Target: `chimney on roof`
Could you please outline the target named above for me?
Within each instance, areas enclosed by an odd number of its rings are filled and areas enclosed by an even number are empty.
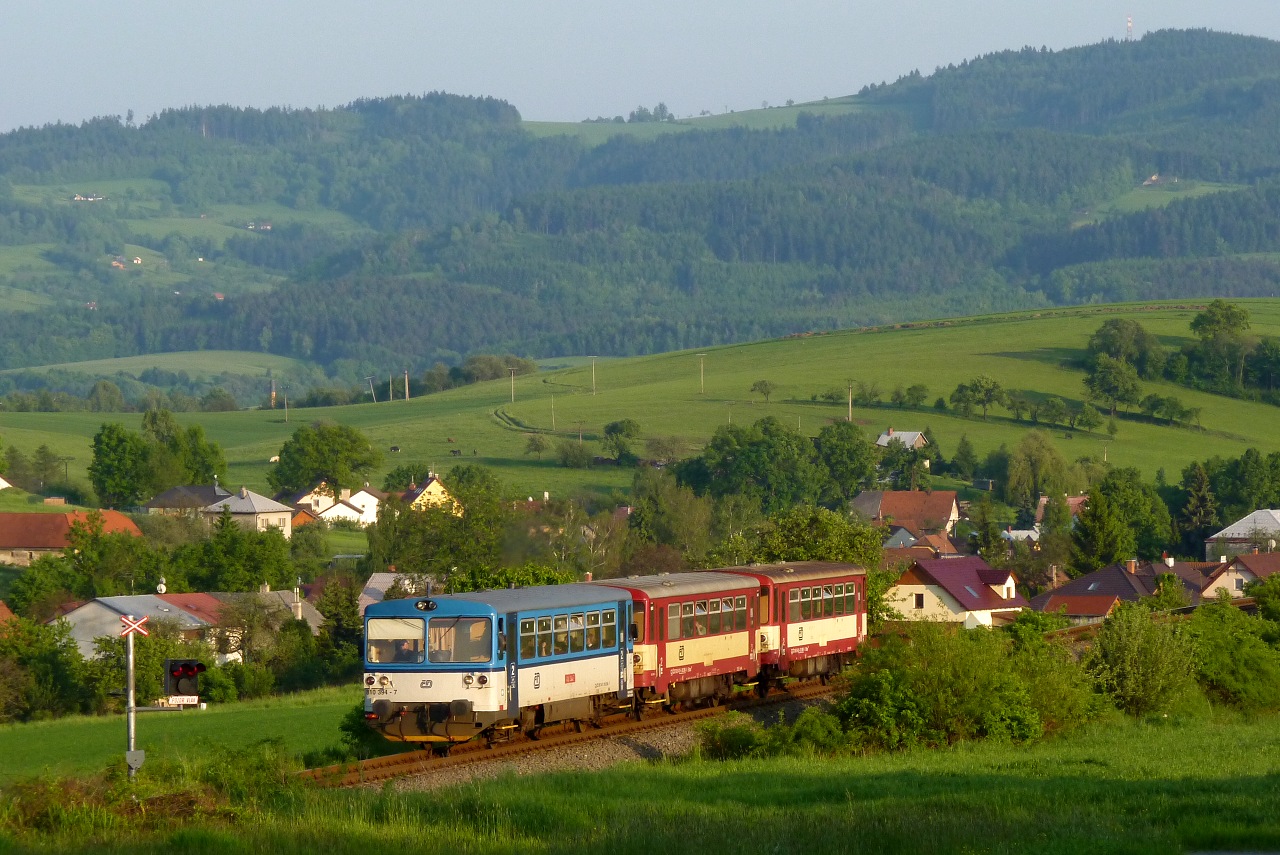
[[[1227,556],[1223,555],[1219,555],[1219,563],[1224,565],[1227,561]]]
[[[241,499],[247,499],[247,489],[243,484],[240,489],[240,493],[239,494]]]
[[[1126,560],[1126,569],[1128,573],[1132,574],[1136,574],[1137,562],[1135,558],[1130,559]]]
[[[295,586],[293,590],[293,597],[292,610],[295,620],[302,620],[302,608],[300,592],[300,588]]]
[[[1164,560],[1166,567],[1173,568],[1175,564],[1175,558],[1166,554]]]
[[[894,429],[890,425],[887,432],[891,438],[894,434]]]
[[[1252,549],[1252,554],[1256,555],[1259,554],[1259,547],[1255,545]]]

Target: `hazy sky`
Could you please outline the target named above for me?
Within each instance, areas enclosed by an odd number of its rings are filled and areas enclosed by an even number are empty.
[[[1124,37],[1127,16],[1133,15],[1135,37],[1154,29],[1202,27],[1280,39],[1280,4],[1274,0],[1138,0],[1128,3],[1105,0],[793,0],[785,3],[756,0],[552,0],[549,4],[492,0],[376,0],[219,0],[215,3],[180,0],[3,0],[0,9],[0,130],[134,111],[139,121],[164,108],[196,104],[311,107],[340,105],[358,98],[433,91],[495,96],[514,104],[526,119],[569,120],[615,115],[662,101],[679,116],[844,95],[919,68],[920,72],[996,50],[1032,45],[1058,48]]]

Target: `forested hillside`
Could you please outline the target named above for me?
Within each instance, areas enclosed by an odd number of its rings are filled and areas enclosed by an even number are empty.
[[[643,141],[623,124],[608,142],[591,148],[571,135],[531,135],[513,105],[440,94],[365,100],[330,110],[249,110],[225,106],[176,108],[136,123],[130,115],[0,135],[0,294],[0,369],[189,349],[254,350],[316,362],[344,381],[502,350],[529,356],[637,354],[873,323],[1096,301],[1277,294],[1280,277],[1280,43],[1203,31],[1164,31],[1141,39],[1060,51],[1012,50],[865,90],[850,100],[849,113],[801,114],[793,126],[778,130],[689,128]]]

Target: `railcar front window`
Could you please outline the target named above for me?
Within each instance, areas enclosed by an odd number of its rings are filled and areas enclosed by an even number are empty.
[[[424,620],[420,618],[371,618],[366,629],[366,657],[370,663],[381,663],[396,662],[419,663],[424,661],[425,648]]]
[[[431,662],[452,663],[466,662],[470,663],[491,661],[493,653],[493,634],[491,621],[487,618],[453,617],[437,617],[430,619],[428,626],[428,657]]]

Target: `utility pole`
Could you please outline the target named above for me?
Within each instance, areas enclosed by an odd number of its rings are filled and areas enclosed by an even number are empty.
[[[592,395],[596,395],[596,364],[597,356],[591,356],[592,374]]]
[[[514,382],[517,368],[509,368],[511,375],[511,386],[510,399],[513,404],[515,400],[515,395]]]
[[[847,382],[848,394],[848,410],[847,421],[852,422],[852,388],[853,382],[850,378]]]
[[[704,361],[706,354],[704,353],[697,354],[699,361],[699,369],[700,385],[699,394],[701,395],[705,394],[704,373]]]
[[[556,427],[555,411],[554,402],[554,394],[551,397],[551,429],[554,434]]]
[[[374,376],[370,375],[366,379],[369,384],[370,389],[372,398],[374,403],[376,403],[376,394],[373,383]]]
[[[389,402],[394,400],[394,389],[393,382],[394,376],[391,374],[389,374],[388,388],[389,392],[388,399]]]
[[[404,371],[404,399],[408,400],[410,395],[409,392],[409,373],[406,368]]]

